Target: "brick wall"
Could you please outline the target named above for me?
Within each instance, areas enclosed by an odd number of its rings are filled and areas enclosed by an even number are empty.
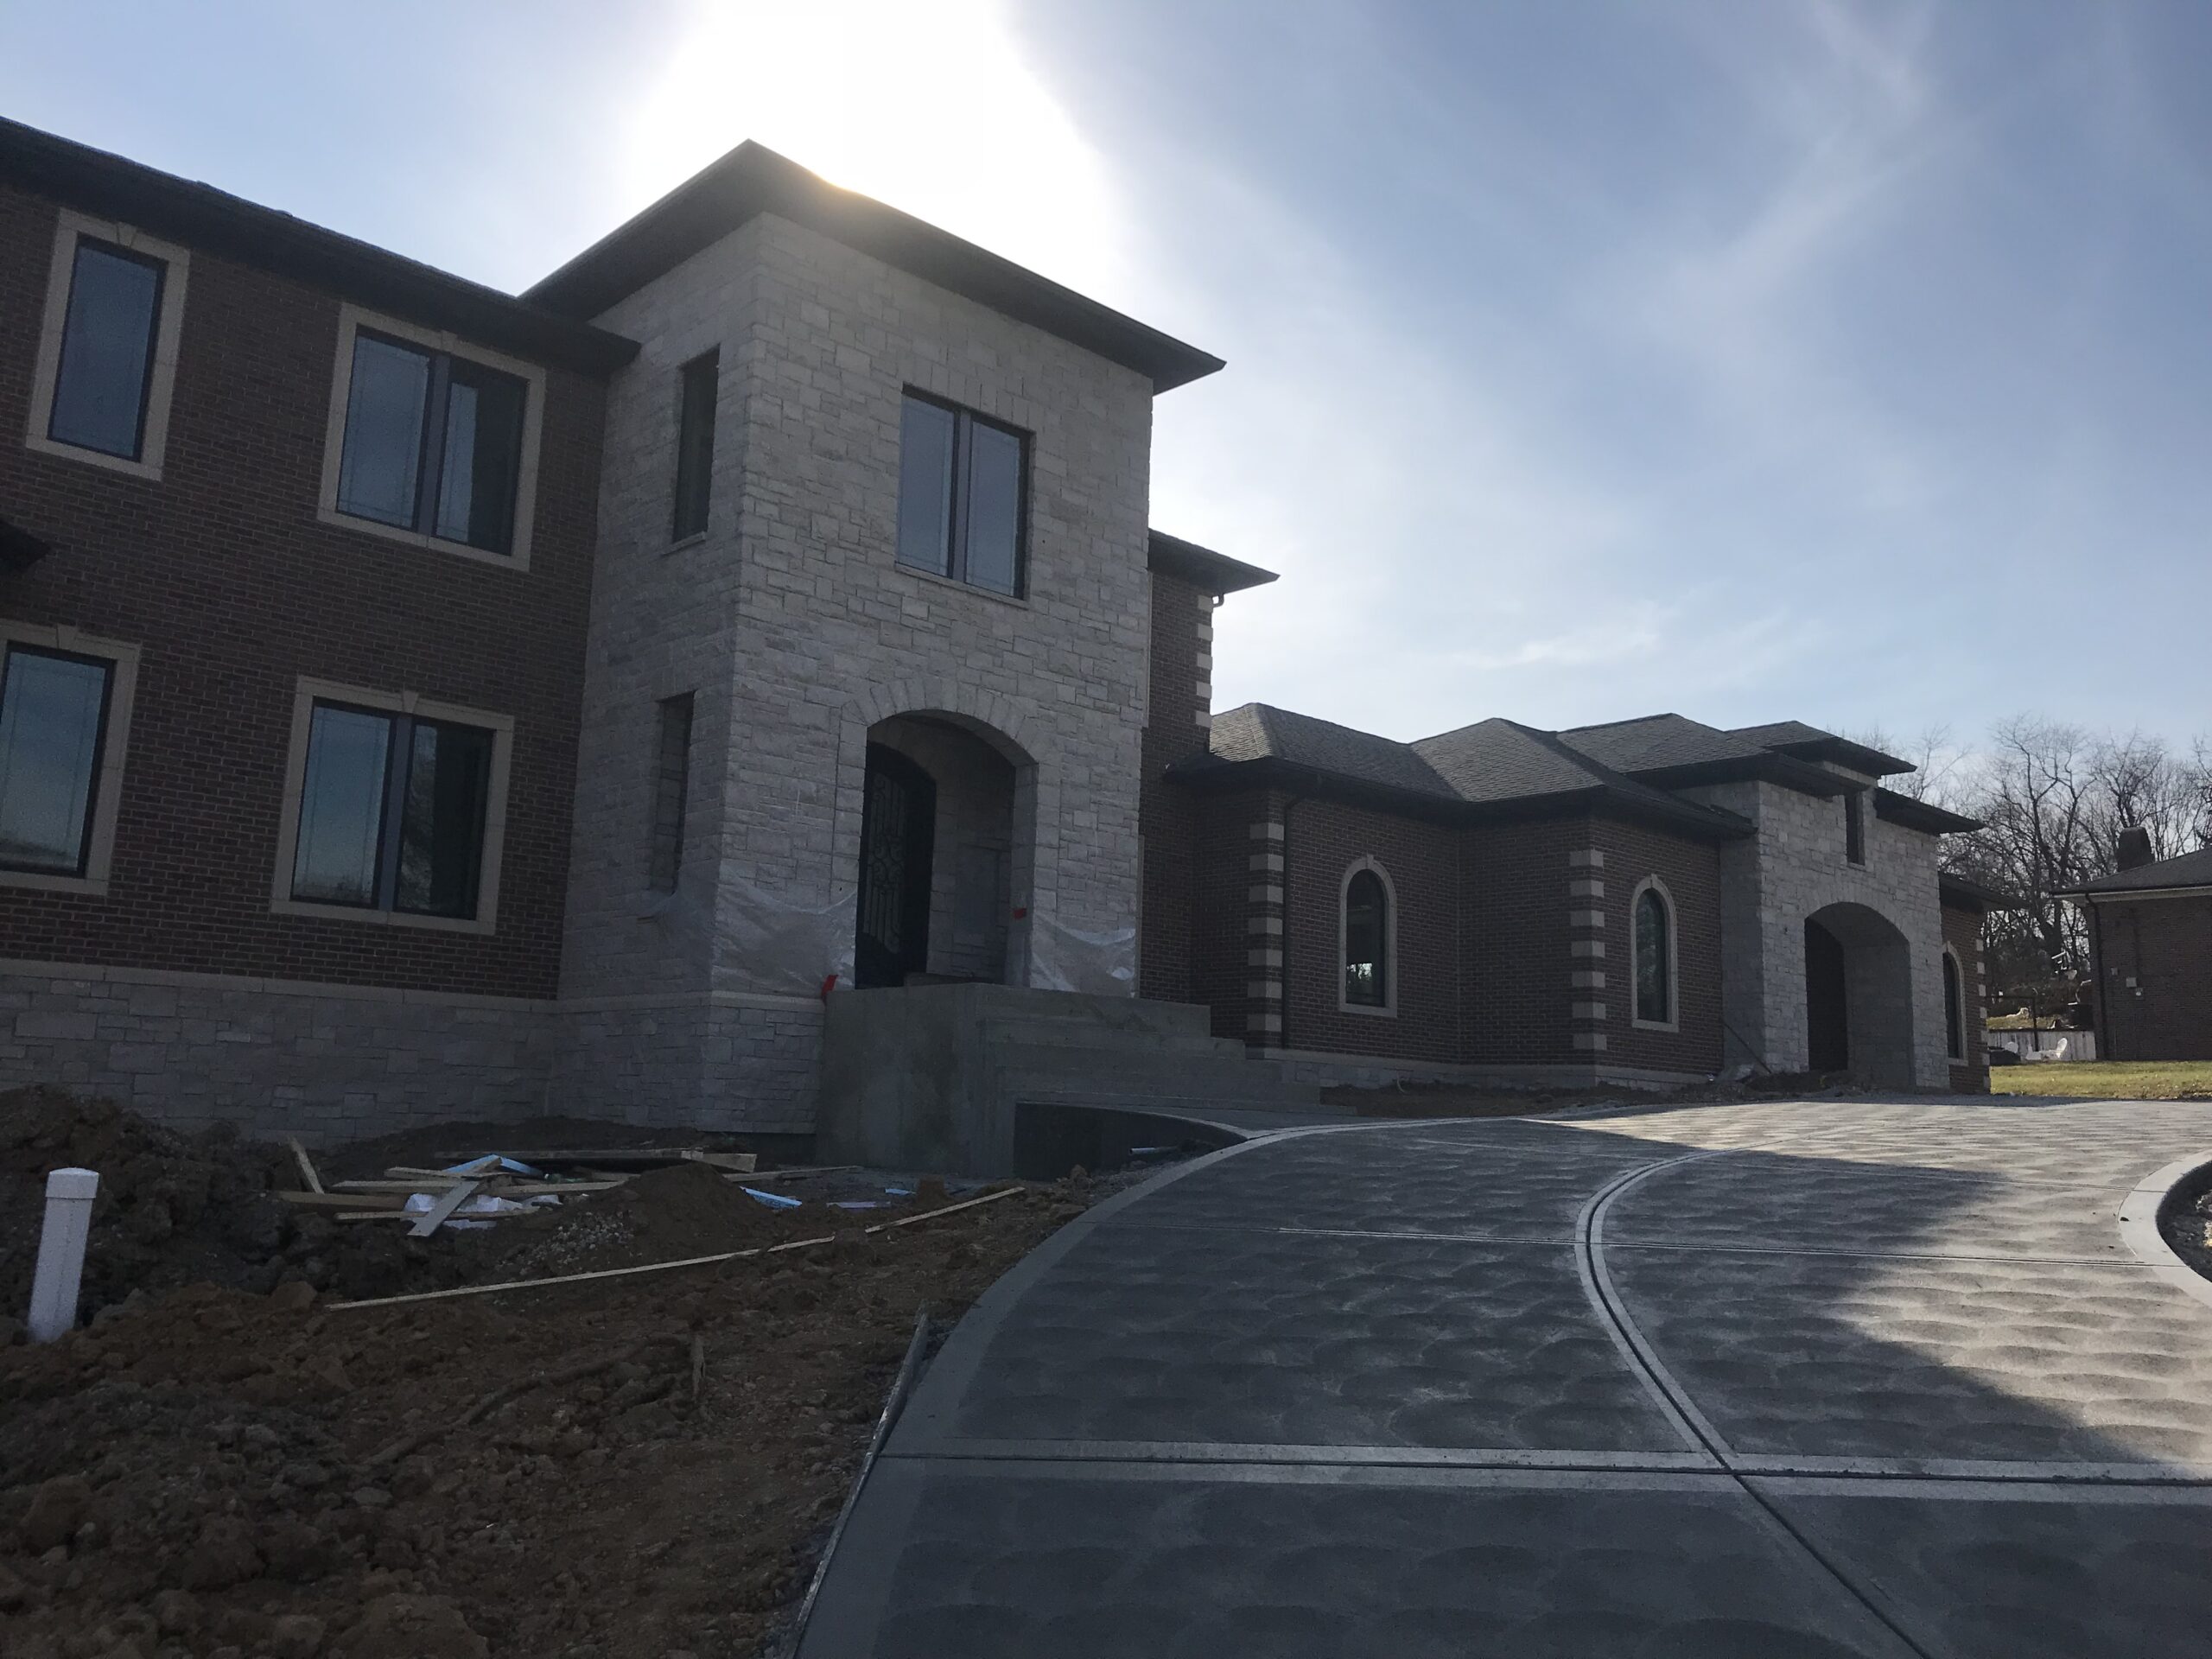
[[[54,549],[27,573],[0,575],[0,618],[75,627],[142,647],[108,893],[96,896],[0,887],[0,957],[541,998],[556,991],[599,462],[600,387],[586,377],[550,371],[530,569],[512,570],[316,520],[341,297],[194,251],[187,285],[162,478],[153,481],[26,448],[24,441],[57,213],[46,200],[0,188],[0,511]],[[487,936],[270,912],[294,693],[303,675],[497,711],[515,721],[496,934]]]
[[[1142,776],[1139,807],[1143,852],[1140,975],[1141,995],[1170,1001],[1192,1001],[1199,806],[1191,791],[1164,779],[1167,767],[1206,753],[1208,698],[1201,694],[1205,681],[1194,664],[1200,655],[1211,656],[1213,597],[1186,582],[1154,572],[1151,578],[1148,693],[1141,747]]]
[[[2100,902],[2090,910],[2096,953],[2101,1056],[2113,1060],[2140,1061],[2212,1058],[2212,895]]]
[[[1607,959],[1576,954],[1572,947],[1585,933],[1570,926],[1569,853],[1592,845],[1589,820],[1572,818],[1471,826],[1463,832],[1459,851],[1465,907],[1463,947],[1466,1037],[1462,1056],[1471,1063],[1508,1065],[1554,1065],[1596,1058],[1573,1049],[1570,975],[1579,969],[1607,968]],[[1594,940],[1606,952],[1618,949],[1610,941]]]
[[[1290,804],[1283,813],[1286,914],[1282,1047],[1444,1062],[1461,1058],[1461,1001],[1455,963],[1460,933],[1460,875],[1452,828],[1330,800],[1306,798]],[[1347,874],[1363,858],[1381,868],[1394,899],[1386,950],[1395,970],[1387,1013],[1344,1008],[1341,900]]]
[[[1719,857],[1717,846],[1669,835],[1639,825],[1602,821],[1592,825],[1592,845],[1605,853],[1603,896],[1592,902],[1605,915],[1609,952],[1601,996],[1597,988],[1578,988],[1578,995],[1604,1001],[1604,1020],[1578,1022],[1580,1028],[1603,1030],[1610,1059],[1637,1067],[1712,1073],[1723,1063]],[[1638,1025],[1634,1019],[1635,948],[1632,907],[1635,894],[1647,878],[1656,878],[1669,899],[1675,932],[1675,1031],[1669,1032]]]
[[[1986,988],[1981,948],[1982,912],[1963,906],[1943,905],[1941,917],[1943,942],[1956,957],[1960,969],[1961,1004],[1966,1062],[1951,1062],[1948,1067],[1950,1089],[1955,1093],[1984,1094],[1988,1093]]]

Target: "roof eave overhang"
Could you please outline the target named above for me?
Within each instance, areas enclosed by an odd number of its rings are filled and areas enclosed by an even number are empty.
[[[598,375],[610,372],[636,356],[637,342],[376,246],[214,188],[16,123],[0,120],[0,179],[81,212],[129,224],[184,245],[327,290],[372,309],[436,328],[537,361]]]
[[[623,297],[765,213],[799,224],[866,255],[1065,340],[1148,378],[1156,394],[1188,384],[1225,367],[1223,360],[901,211],[835,186],[766,148],[749,141],[699,172],[524,292],[526,301],[575,317],[598,316]]]
[[[1281,787],[1443,822],[1483,823],[1517,822],[1579,814],[1624,818],[1713,841],[1736,840],[1753,834],[1753,827],[1732,814],[1646,799],[1604,785],[1486,802],[1436,796],[1348,777],[1270,757],[1239,761],[1207,760],[1170,767],[1166,780],[1198,788]]]
[[[2113,901],[2212,897],[2212,885],[2200,884],[2184,887],[2164,887],[2123,888],[2076,888],[2058,890],[2055,896],[2093,903]]]
[[[1877,786],[1873,792],[1876,817],[1904,827],[1937,835],[1973,833],[1985,827],[1981,822]]]
[[[1849,783],[1819,767],[1770,751],[1758,754],[1649,768],[1617,768],[1637,780],[1660,788],[1669,789],[1730,782],[1766,781],[1804,793],[1827,798],[1839,797],[1853,786]]]
[[[1155,530],[1148,531],[1147,567],[1153,571],[1198,588],[1217,598],[1278,581],[1280,574],[1236,560],[1196,543]]]

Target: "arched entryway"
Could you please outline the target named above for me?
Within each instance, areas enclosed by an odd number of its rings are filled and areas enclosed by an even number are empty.
[[[1028,791],[1022,786],[1028,758],[1001,734],[962,715],[933,712],[899,714],[868,727],[859,855],[854,982],[863,988],[939,980],[1017,982],[1018,918],[1025,914],[1031,873],[1021,827]]]
[[[1910,948],[1903,932],[1878,912],[1863,905],[1840,902],[1809,915],[1803,925],[1808,1070],[1818,1072],[1845,1072],[1867,1084],[1904,1089],[1914,1087],[1914,1034]]]

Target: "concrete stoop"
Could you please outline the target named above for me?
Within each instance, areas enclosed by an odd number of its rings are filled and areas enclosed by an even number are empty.
[[[957,984],[844,992],[830,999],[823,1036],[817,1152],[825,1160],[964,1174],[1060,1173],[1069,1164],[1112,1157],[1116,1142],[1145,1135],[1141,1128],[1104,1135],[1077,1117],[1163,1114],[1203,1124],[1212,1114],[1319,1112],[1319,1086],[1289,1081],[1277,1063],[1249,1058],[1243,1043],[1212,1036],[1205,1007],[982,984]]]

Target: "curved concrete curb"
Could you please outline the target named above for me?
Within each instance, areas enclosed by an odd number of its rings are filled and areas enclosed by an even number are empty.
[[[2119,1213],[2120,1235],[2132,1253],[2158,1277],[2203,1305],[2212,1307],[2212,1283],[2182,1260],[2164,1241],[2160,1224],[2166,1201],[2173,1190],[2191,1175],[2212,1164],[2212,1150],[2206,1150],[2165,1165],[2139,1183],[2123,1202]]]

